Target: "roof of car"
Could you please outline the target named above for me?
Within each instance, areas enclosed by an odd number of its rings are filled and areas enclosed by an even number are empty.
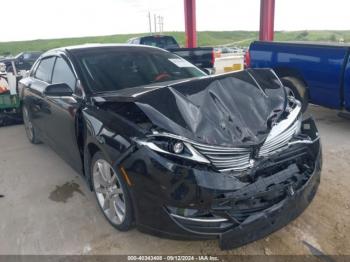
[[[56,52],[66,52],[64,51],[72,52],[76,52],[88,50],[92,50],[102,48],[129,48],[146,49],[150,50],[151,49],[155,49],[164,51],[166,50],[157,47],[151,46],[142,45],[128,44],[104,44],[93,43],[89,44],[86,44],[70,46],[62,47],[46,51],[44,55],[45,56],[49,55]]]
[[[94,44],[85,44],[81,45],[69,46],[61,48],[61,49],[70,50],[78,50],[85,49],[98,48],[107,47],[105,48],[112,47],[121,47],[142,48],[153,48],[159,49],[159,48],[151,46],[142,45],[128,44],[98,44],[92,43]]]

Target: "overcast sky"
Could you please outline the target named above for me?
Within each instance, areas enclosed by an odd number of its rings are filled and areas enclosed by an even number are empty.
[[[164,16],[164,31],[184,31],[183,0],[53,0],[2,0],[0,10],[1,27],[0,34],[0,41],[74,37],[145,32],[149,31],[147,13],[149,12]],[[275,30],[303,30],[322,29],[345,30],[350,29],[350,0],[276,0],[276,13]],[[212,30],[259,30],[259,12],[260,0],[197,0],[197,31]]]

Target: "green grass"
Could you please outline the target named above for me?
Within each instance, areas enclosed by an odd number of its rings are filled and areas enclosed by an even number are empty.
[[[45,51],[54,48],[71,45],[75,45],[87,43],[124,43],[129,39],[136,36],[146,35],[147,33],[142,34],[126,34],[91,37],[69,38],[59,39],[37,40],[26,41],[4,42],[0,42],[0,55],[14,55],[23,51]],[[199,46],[212,46],[223,45],[238,42],[238,46],[247,46],[258,37],[258,32],[248,31],[203,31],[198,33],[198,42]],[[341,40],[346,42],[350,42],[350,31],[295,31],[291,32],[283,31],[278,31],[275,36],[275,40],[280,41],[308,41],[337,42]],[[173,35],[181,45],[184,45],[185,39],[185,34],[182,32],[165,32],[164,34]]]

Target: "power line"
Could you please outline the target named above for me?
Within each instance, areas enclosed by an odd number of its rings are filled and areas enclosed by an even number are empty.
[[[154,33],[161,32],[165,31],[164,30],[164,17],[160,15],[154,14],[153,15],[153,21]],[[152,12],[148,11],[148,15],[147,16],[148,20],[149,28],[150,33],[152,33],[152,28],[151,13]],[[158,28],[158,32],[157,30]]]
[[[154,32],[157,33],[157,17],[155,13],[154,16]]]
[[[158,18],[159,32],[163,32],[164,18],[164,17],[159,15]]]

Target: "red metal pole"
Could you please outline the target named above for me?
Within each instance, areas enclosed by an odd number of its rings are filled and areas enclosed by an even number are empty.
[[[261,0],[260,13],[260,30],[259,39],[262,41],[273,41],[274,37],[274,27],[275,7],[275,0]]]
[[[197,46],[197,42],[196,21],[196,0],[184,0],[184,4],[185,22],[186,42],[186,47],[190,48],[194,48]]]

